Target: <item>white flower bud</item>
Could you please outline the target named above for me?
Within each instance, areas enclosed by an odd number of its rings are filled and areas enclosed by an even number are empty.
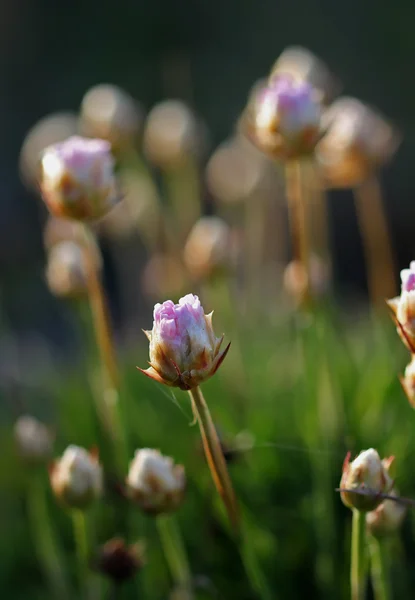
[[[340,488],[345,491],[341,491],[341,497],[344,504],[350,508],[355,508],[362,511],[370,511],[375,509],[382,501],[381,494],[388,493],[392,489],[393,482],[388,473],[389,468],[394,458],[381,460],[377,451],[372,448],[361,452],[354,461],[350,462],[348,454],[343,467],[343,473],[340,484]]]
[[[52,488],[57,498],[70,508],[77,508],[82,509],[87,508],[91,502],[101,496],[103,487],[103,477],[102,468],[98,460],[96,453],[87,451],[83,448],[71,444],[65,451],[61,458],[53,464],[50,470],[50,479]]]
[[[19,418],[16,422],[14,428],[14,435],[17,451],[21,458],[29,463],[41,463],[47,460],[51,455],[53,447],[54,436],[47,426],[31,416],[26,415]]]
[[[183,500],[186,483],[184,467],[180,465],[175,465],[172,458],[164,456],[157,450],[146,448],[136,450],[134,458],[131,463],[126,483],[131,497],[144,511],[155,515],[176,510]]]
[[[382,537],[390,535],[394,533],[400,528],[407,513],[407,507],[397,501],[386,499],[374,510],[366,514],[366,522],[369,532],[376,537]],[[398,497],[397,491],[393,490],[388,494],[395,497]]]

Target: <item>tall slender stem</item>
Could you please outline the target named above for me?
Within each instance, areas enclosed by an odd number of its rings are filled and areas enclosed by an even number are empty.
[[[128,459],[127,441],[120,413],[119,398],[119,375],[116,355],[110,323],[109,312],[106,301],[105,293],[103,288],[93,254],[95,243],[93,235],[86,224],[84,228],[85,246],[85,257],[87,273],[88,293],[97,346],[99,351],[105,379],[105,386],[103,396],[104,405],[107,423],[114,445],[117,468],[120,472],[124,469]]]
[[[86,598],[89,594],[88,581],[89,570],[88,566],[89,560],[88,540],[85,515],[83,510],[74,509],[71,514],[73,525],[73,532],[75,544],[77,563],[79,586],[81,591],[84,591]]]
[[[239,532],[239,511],[236,498],[229,475],[226,463],[218,436],[209,410],[200,387],[198,386],[189,391],[195,416],[198,421],[205,453],[208,464],[216,487],[226,507],[230,520],[235,531]]]
[[[36,471],[30,474],[27,496],[27,503],[28,513],[36,554],[46,578],[48,581],[54,597],[64,600],[69,597],[68,589],[56,538],[50,519],[48,506],[43,483],[39,472]]]
[[[187,594],[186,598],[190,598],[192,585],[191,580],[191,573],[184,544],[177,524],[173,516],[165,515],[159,515],[156,519],[157,526],[165,557],[167,562],[174,582],[181,589],[186,590]]]
[[[373,304],[383,303],[386,298],[390,298],[396,296],[395,264],[390,235],[383,205],[379,181],[373,176],[354,190],[356,211],[364,249],[370,297]]]
[[[290,227],[291,227],[292,249],[293,259],[299,262],[305,270],[307,286],[304,296],[306,303],[310,298],[309,258],[310,249],[307,218],[307,212],[301,182],[301,168],[299,160],[293,160],[286,163],[286,193],[288,204]]]
[[[366,549],[365,543],[366,529],[366,524],[365,513],[356,509],[353,509],[352,529],[351,552],[351,600],[363,600],[364,598],[366,579],[366,557],[365,553]]]
[[[374,595],[375,600],[390,600],[391,596],[390,591],[384,545],[381,541],[370,535],[369,540],[369,544],[371,571],[371,577]]]

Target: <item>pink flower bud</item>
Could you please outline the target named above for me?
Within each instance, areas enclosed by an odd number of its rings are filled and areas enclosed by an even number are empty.
[[[306,82],[296,80],[290,76],[278,75],[270,79],[269,83],[256,92],[248,108],[246,130],[248,136],[259,149],[276,158],[289,159],[312,153],[320,137],[321,104],[313,88]]]
[[[343,466],[343,472],[340,484],[342,501],[348,508],[355,508],[362,511],[373,511],[382,501],[381,494],[387,493],[392,489],[393,482],[388,473],[388,470],[394,458],[381,460],[377,451],[372,448],[362,452],[350,463],[350,455],[347,456]]]
[[[74,136],[63,142],[51,145],[44,150],[41,160],[41,167],[40,186],[43,198],[51,213],[59,217],[83,220],[98,219],[107,213],[119,199],[114,171],[114,162],[111,152],[111,146],[109,142],[97,139],[90,139]]]
[[[205,315],[198,297],[192,294],[188,294],[179,300],[179,304],[175,304],[170,300],[155,305],[153,329],[145,332],[150,342],[150,368],[142,372],[155,380],[170,386],[174,386],[187,390],[197,386],[215,373],[224,359],[229,348],[230,344],[221,352],[219,351],[224,337],[216,338],[212,324],[212,313]]]
[[[409,269],[401,270],[401,283],[402,281],[401,295],[396,300],[389,303],[389,305],[394,310],[396,319],[398,323],[398,331],[404,342],[412,351],[415,346],[415,261],[411,261]]]

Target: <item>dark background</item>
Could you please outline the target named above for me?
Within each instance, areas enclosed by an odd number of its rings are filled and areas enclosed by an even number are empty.
[[[253,82],[268,71],[275,59],[286,46],[296,44],[307,47],[323,59],[343,83],[343,91],[379,107],[401,130],[405,140],[393,162],[382,175],[388,215],[400,267],[409,261],[415,249],[412,231],[414,185],[411,171],[415,140],[414,126],[415,86],[413,82],[415,5],[407,1],[352,0],[345,4],[335,0],[294,0],[283,2],[272,0],[205,0],[101,1],[1,0],[0,12],[0,297],[3,313],[17,333],[43,331],[59,345],[64,325],[59,304],[50,298],[42,279],[43,257],[41,238],[42,214],[39,201],[20,182],[18,167],[19,151],[26,132],[40,118],[54,111],[77,110],[85,91],[94,84],[106,81],[120,85],[137,98],[147,109],[164,97],[180,97],[192,104],[208,123],[214,146],[230,134]],[[365,278],[359,237],[349,192],[333,193],[331,205],[332,240],[337,277],[342,282],[365,290]]]

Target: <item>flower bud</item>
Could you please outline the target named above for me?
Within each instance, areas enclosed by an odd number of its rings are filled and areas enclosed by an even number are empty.
[[[382,501],[381,494],[386,494],[390,492],[393,482],[388,473],[388,470],[394,458],[381,460],[377,451],[372,448],[362,452],[350,463],[350,454],[347,455],[343,467],[343,472],[340,484],[341,494],[342,501],[347,507],[356,509],[362,511],[373,511]]]
[[[202,279],[220,271],[225,270],[231,266],[232,259],[231,234],[229,227],[225,221],[216,216],[201,217],[193,227],[186,242],[183,256],[185,265],[192,276],[196,279]]]
[[[411,361],[407,366],[404,373],[404,376],[400,378],[401,384],[408,399],[412,407],[415,408],[415,356],[412,356]]]
[[[121,150],[132,146],[137,142],[142,129],[143,117],[143,111],[136,101],[126,92],[117,86],[109,84],[100,84],[90,89],[83,98],[80,112],[82,132],[89,137],[100,138],[109,141],[114,151]]]
[[[278,75],[270,78],[268,84],[258,89],[254,94],[247,108],[243,122],[243,126],[246,134],[256,147],[271,157],[285,160],[298,157],[312,153],[320,137],[321,104],[314,89],[307,83],[303,81],[297,81],[289,76]]]
[[[157,450],[144,448],[135,452],[135,456],[131,463],[126,483],[129,495],[145,512],[154,515],[175,511],[183,501],[186,483],[185,473],[183,465],[175,465],[172,458],[164,456]]]
[[[396,150],[400,141],[399,137],[391,125],[385,121],[383,117],[361,102],[353,98],[344,97],[337,100],[326,112],[323,119],[322,127],[325,133],[316,149],[316,155],[324,178],[328,186],[340,188],[347,187],[355,187],[364,181],[373,171],[387,162]]]
[[[203,128],[189,107],[179,100],[167,100],[155,106],[148,115],[143,140],[145,153],[149,160],[156,166],[163,169],[167,169],[180,167],[190,159],[198,158],[205,145],[203,133]]]
[[[43,241],[45,249],[48,251],[54,246],[62,242],[71,241],[81,244],[84,243],[85,237],[78,222],[71,220],[58,218],[51,215],[50,214],[43,231]]]
[[[65,141],[48,147],[44,150],[41,160],[40,186],[43,198],[51,213],[58,217],[82,220],[91,220],[100,218],[108,212],[117,202],[119,198],[114,170],[114,163],[109,142],[97,139],[90,139],[74,136]]]
[[[367,513],[366,516],[366,523],[368,529],[372,535],[379,538],[391,535],[398,531],[403,522],[407,512],[407,507],[397,501],[386,499],[374,510]],[[388,495],[398,498],[398,493],[393,489]]]
[[[15,424],[14,429],[14,437],[17,451],[22,460],[30,464],[39,464],[45,462],[51,455],[53,448],[54,436],[48,427],[30,415],[26,415],[19,418]]]
[[[88,292],[88,273],[85,254],[86,250],[78,244],[72,241],[66,241],[58,243],[49,251],[48,260],[46,271],[46,279],[50,290],[55,296],[66,298],[80,298],[86,296]],[[92,250],[95,263],[97,269],[101,268],[101,260],[98,249],[95,246]]]
[[[283,75],[291,75],[295,80],[309,83],[319,94],[324,104],[330,103],[338,92],[340,86],[325,64],[309,50],[298,46],[295,46],[286,48],[275,63],[271,71],[271,77]]]
[[[128,546],[123,539],[114,538],[105,543],[99,550],[95,565],[96,569],[111,580],[115,584],[120,584],[132,578],[144,565],[144,548],[140,543]]]
[[[25,138],[20,152],[19,163],[21,175],[23,180],[29,187],[37,189],[37,183],[39,179],[40,169],[40,165],[39,158],[46,147],[66,139],[78,133],[78,118],[75,113],[65,112],[60,112],[49,115],[41,119],[30,129]]]
[[[285,291],[294,299],[296,303],[301,304],[306,298],[307,291],[310,289],[313,297],[321,297],[328,291],[329,277],[329,269],[327,264],[317,256],[312,256],[310,260],[309,269],[309,274],[300,260],[292,260],[287,266],[284,272],[283,282]],[[310,282],[307,280],[310,276]]]
[[[152,331],[145,332],[150,342],[150,367],[144,371],[140,369],[143,373],[159,382],[186,390],[195,387],[213,375],[217,370],[225,357],[230,344],[220,353],[223,336],[217,339],[214,333],[212,323],[212,313],[205,315],[198,297],[192,294],[188,294],[179,300],[179,304],[175,304],[169,299],[162,304],[156,304],[154,308],[154,319]]]
[[[88,452],[83,448],[71,444],[65,451],[61,458],[53,463],[50,468],[50,480],[52,489],[56,497],[65,505],[70,508],[85,509],[96,499],[102,495],[103,483],[103,478],[102,469],[96,452]]]

